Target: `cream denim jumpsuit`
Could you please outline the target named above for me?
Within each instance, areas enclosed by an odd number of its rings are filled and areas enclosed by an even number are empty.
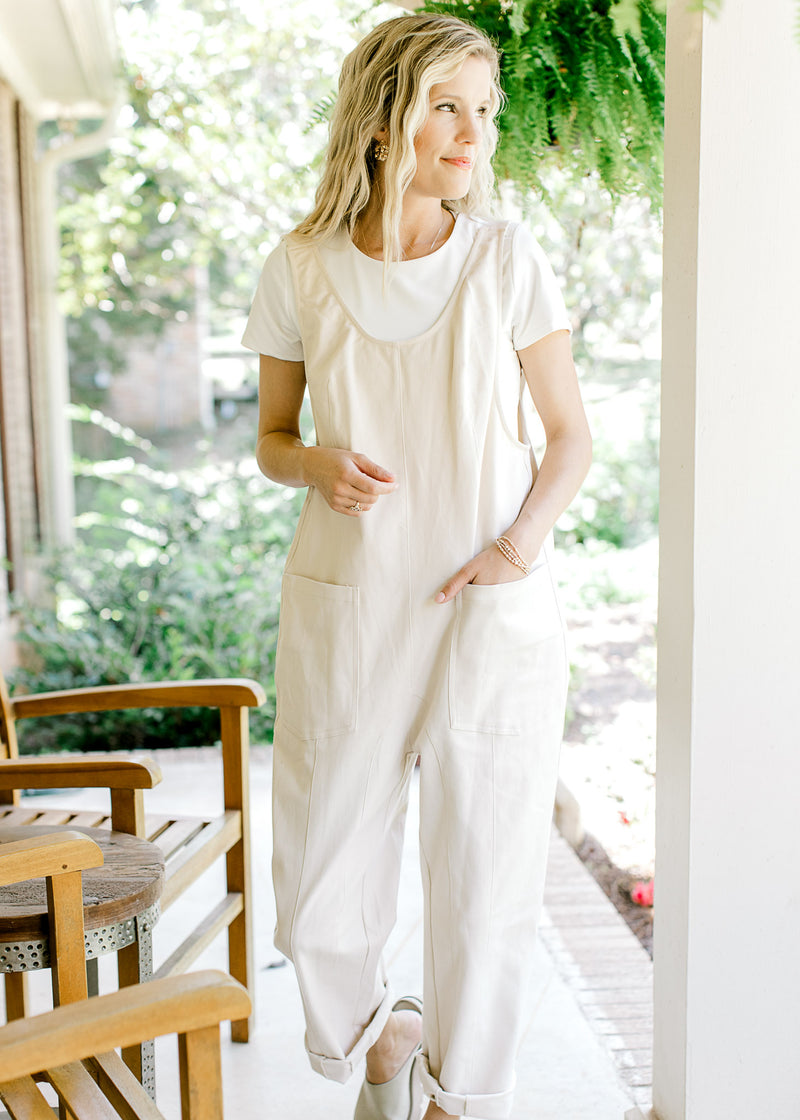
[[[423,1050],[418,1067],[426,1091],[448,1113],[492,1120],[510,1114],[516,1051],[527,1019],[526,992],[541,897],[566,693],[566,660],[561,616],[546,556],[528,577],[498,586],[468,585],[447,605],[433,601],[444,581],[513,524],[533,482],[532,449],[517,437],[522,374],[510,340],[501,332],[502,250],[509,224],[482,223],[455,289],[437,323],[418,337],[394,343],[367,336],[340,301],[312,243],[288,242],[318,444],[362,452],[395,474],[400,486],[358,519],[335,513],[312,487],[307,494],[284,574],[276,670],[277,706],[274,745],[274,879],[278,914],[276,944],[295,964],[306,1015],[306,1045],[315,1071],[345,1082],[383,1029],[394,1000],[382,963],[382,950],[394,923],[404,820],[411,770],[420,755],[420,835],[425,914]]]

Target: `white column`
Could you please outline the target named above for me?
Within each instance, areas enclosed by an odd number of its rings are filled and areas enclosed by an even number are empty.
[[[44,157],[39,164],[39,230],[41,239],[40,302],[43,314],[42,348],[44,352],[48,395],[48,409],[42,428],[50,439],[45,461],[49,470],[44,484],[47,490],[51,521],[42,527],[47,545],[66,546],[73,542],[75,506],[72,454],[72,433],[66,410],[70,399],[68,350],[65,321],[58,304],[58,287],[60,236],[57,214],[56,187],[57,163]]]
[[[718,18],[702,17],[677,0],[668,18],[660,609],[655,984],[654,1112],[660,1120],[755,1120],[800,1116],[800,860],[797,822],[800,815],[800,262],[800,49],[795,32],[797,0],[724,0]]]

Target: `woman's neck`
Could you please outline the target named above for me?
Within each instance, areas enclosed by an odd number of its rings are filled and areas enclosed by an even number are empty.
[[[411,260],[431,254],[447,240],[455,224],[454,216],[437,201],[425,199],[425,205],[404,205],[399,232],[403,260]],[[384,252],[381,204],[373,197],[357,222],[353,236],[353,242],[360,251],[376,259],[383,259]]]

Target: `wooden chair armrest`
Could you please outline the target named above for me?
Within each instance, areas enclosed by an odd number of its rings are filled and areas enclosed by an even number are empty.
[[[103,855],[99,846],[86,835],[76,831],[66,830],[62,832],[0,844],[0,886],[5,886],[35,878],[50,877],[61,874],[70,873],[101,866],[103,862]]]
[[[150,789],[158,784],[162,777],[160,768],[154,761],[144,758],[140,760],[81,757],[63,758],[56,756],[0,759],[0,789],[41,789],[93,787],[115,789]]]
[[[85,712],[147,708],[182,707],[196,706],[221,708],[226,707],[257,707],[264,703],[266,697],[263,689],[257,682],[246,679],[207,679],[205,680],[158,682],[100,686],[95,688],[85,688],[12,697],[11,703],[14,715],[19,719]]]
[[[0,1082],[4,1082],[120,1047],[136,1045],[143,1040],[173,1033],[181,1034],[217,1024],[222,1021],[243,1019],[251,1013],[251,1002],[244,987],[223,972],[208,970],[127,987],[117,992],[63,1006],[41,1015],[13,1021],[0,1028]]]

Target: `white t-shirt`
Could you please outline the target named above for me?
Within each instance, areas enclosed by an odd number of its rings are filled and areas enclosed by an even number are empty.
[[[449,240],[429,255],[397,264],[385,297],[383,291],[383,263],[358,251],[344,229],[319,247],[322,263],[345,306],[366,333],[385,342],[413,338],[431,327],[445,308],[470,251],[481,220],[459,214]],[[506,258],[503,264],[503,320],[514,349],[521,350],[555,330],[571,328],[558,282],[539,244],[526,228],[520,224],[506,241]],[[303,349],[286,244],[283,239],[265,262],[242,341],[244,347],[286,361],[303,361]]]

